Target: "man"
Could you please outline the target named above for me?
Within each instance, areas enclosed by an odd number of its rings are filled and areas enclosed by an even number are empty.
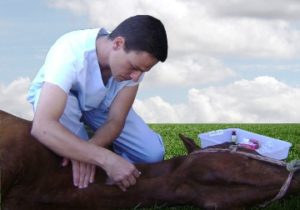
[[[125,20],[110,33],[103,29],[92,29],[76,31],[67,34],[58,39],[48,52],[45,62],[35,78],[29,90],[28,99],[33,106],[35,113],[31,133],[44,145],[59,155],[64,157],[63,165],[67,165],[69,158],[72,163],[74,185],[83,188],[94,181],[95,166],[99,166],[105,170],[111,182],[117,185],[124,191],[130,186],[135,184],[140,174],[132,163],[153,162],[162,160],[164,155],[164,148],[161,137],[150,129],[140,117],[136,114],[132,108],[139,84],[143,77],[144,73],[148,72],[157,62],[166,60],[168,48],[165,28],[159,20],[151,16],[145,15],[138,15]],[[89,140],[84,124],[88,125],[96,132]],[[112,145],[113,152],[105,148]]]

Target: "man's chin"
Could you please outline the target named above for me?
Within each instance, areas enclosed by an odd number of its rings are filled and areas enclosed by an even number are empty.
[[[130,79],[132,78],[128,79],[124,77],[115,77],[115,80],[119,82],[126,81],[132,80]]]

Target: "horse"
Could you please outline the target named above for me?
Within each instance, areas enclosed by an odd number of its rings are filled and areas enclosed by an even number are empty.
[[[205,209],[241,209],[261,204],[265,205],[269,202],[291,194],[299,195],[300,189],[300,174],[298,170],[287,170],[288,164],[263,157],[250,150],[235,147],[231,143],[227,143],[213,147],[201,149],[196,145],[192,139],[182,135],[180,137],[188,151],[187,155],[179,156],[156,163],[146,164],[136,164],[137,169],[142,173],[136,184],[128,188],[126,192],[121,191],[117,186],[107,184],[107,173],[97,166],[95,181],[86,188],[78,189],[72,184],[72,170],[70,164],[66,167],[61,166],[61,158],[44,146],[30,134],[32,122],[17,117],[0,110],[0,155],[1,177],[1,194],[2,210],[105,210],[147,207],[162,205],[172,206],[183,205],[190,205]]]

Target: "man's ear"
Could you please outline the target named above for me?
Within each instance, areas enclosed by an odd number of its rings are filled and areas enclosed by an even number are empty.
[[[113,49],[116,50],[124,48],[125,42],[125,41],[124,37],[119,36],[117,37],[113,40]]]

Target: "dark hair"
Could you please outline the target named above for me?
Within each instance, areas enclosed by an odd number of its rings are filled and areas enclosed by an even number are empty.
[[[145,51],[149,53],[155,57],[160,61],[164,62],[166,60],[168,52],[168,48],[167,37],[165,29],[161,21],[151,16],[147,15],[138,15],[129,18],[120,23],[111,33],[108,38],[112,40],[117,37],[120,36],[124,37],[125,41],[125,45],[124,50],[127,52],[131,50],[141,51]]]

